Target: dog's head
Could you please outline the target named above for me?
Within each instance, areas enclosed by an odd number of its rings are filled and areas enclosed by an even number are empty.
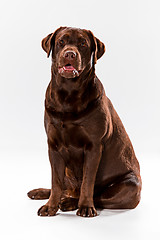
[[[91,66],[96,63],[97,59],[98,59],[104,54],[105,50],[105,45],[98,39],[94,36],[92,32],[87,30],[77,28],[63,27],[59,27],[55,32],[50,34],[42,40],[42,46],[48,57],[52,51],[52,57],[54,72],[59,73],[62,77],[67,78],[74,78],[79,76],[89,64]]]

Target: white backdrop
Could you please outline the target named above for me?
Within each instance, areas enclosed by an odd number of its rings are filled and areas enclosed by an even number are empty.
[[[151,178],[150,172],[153,167],[152,176],[155,176],[154,169],[158,169],[160,152],[159,143],[160,129],[159,125],[160,119],[160,113],[159,109],[160,97],[159,91],[160,83],[160,2],[155,0],[103,0],[80,1],[70,0],[52,1],[30,0],[26,1],[20,0],[1,0],[0,5],[0,105],[1,112],[0,125],[1,136],[0,141],[2,173],[2,179],[7,184],[3,186],[7,196],[11,175],[14,186],[21,189],[19,196],[34,187],[41,187],[39,183],[50,183],[50,169],[47,160],[47,143],[43,124],[44,102],[45,91],[50,79],[50,61],[41,47],[41,39],[61,26],[70,26],[90,29],[106,46],[106,52],[96,65],[96,71],[105,88],[106,93],[111,100],[124,124],[133,144],[141,166],[146,182]],[[12,237],[16,239],[25,239],[15,231]],[[45,168],[47,180],[41,178],[41,174]],[[25,203],[27,210],[31,208],[33,202]],[[149,198],[149,191],[144,180],[144,191],[146,186],[146,194]],[[32,216],[28,215],[29,222],[32,221]],[[157,194],[156,185],[153,195]],[[110,240],[114,238],[110,231]],[[13,196],[15,191],[12,186]],[[36,213],[37,208],[32,209]],[[21,202],[25,199],[23,195]],[[35,207],[42,205],[38,203]],[[120,216],[118,221],[122,222]],[[159,177],[154,180],[159,181]],[[27,228],[22,227],[23,231]],[[16,176],[20,177],[19,181]],[[127,223],[127,215],[125,215]]]

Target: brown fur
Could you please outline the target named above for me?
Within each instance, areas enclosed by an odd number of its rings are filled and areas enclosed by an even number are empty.
[[[51,80],[46,92],[45,107],[45,125],[48,141],[49,156],[52,172],[52,185],[51,189],[36,189],[29,192],[28,196],[33,199],[49,199],[47,203],[39,209],[38,215],[43,216],[54,216],[59,208],[63,211],[73,210],[78,208],[77,215],[87,217],[92,217],[97,215],[95,207],[101,208],[120,209],[131,209],[136,207],[140,200],[141,185],[141,181],[139,165],[129,138],[120,119],[115,110],[111,102],[105,94],[102,84],[95,73],[95,62],[102,56],[105,51],[105,47],[103,43],[93,35],[91,31],[73,28],[62,27],[42,40],[42,47],[46,52],[48,57],[52,52],[52,57]],[[78,71],[65,71],[62,67],[69,63]]]

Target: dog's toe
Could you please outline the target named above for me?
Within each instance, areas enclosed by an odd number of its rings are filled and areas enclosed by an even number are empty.
[[[35,200],[33,199],[37,200],[48,199],[50,195],[50,189],[46,189],[41,188],[37,189],[34,189],[28,192],[27,194],[30,199]]]
[[[37,213],[39,217],[40,216],[52,216],[56,215],[56,213],[58,210],[58,208],[53,207],[47,205],[47,204],[45,205],[44,205],[39,209]]]
[[[76,214],[79,216],[84,217],[92,217],[97,216],[97,212],[95,208],[93,207],[79,207],[79,208]]]

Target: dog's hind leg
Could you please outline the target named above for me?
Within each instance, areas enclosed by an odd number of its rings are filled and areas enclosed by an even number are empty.
[[[60,208],[61,211],[72,211],[77,209],[78,207],[78,200],[80,199],[76,198],[69,197],[61,199]]]
[[[34,189],[30,191],[27,193],[28,197],[34,200],[39,200],[48,199],[50,195],[51,190],[49,189],[41,188],[37,188],[39,189]]]
[[[100,196],[95,197],[94,202],[95,200],[95,207],[99,208],[114,209],[131,209],[135,208],[138,204],[140,200],[141,185],[141,181],[140,176],[138,179],[137,176],[133,174],[135,173],[129,173],[116,183],[115,183],[110,186],[109,186],[104,190],[103,191]]]

